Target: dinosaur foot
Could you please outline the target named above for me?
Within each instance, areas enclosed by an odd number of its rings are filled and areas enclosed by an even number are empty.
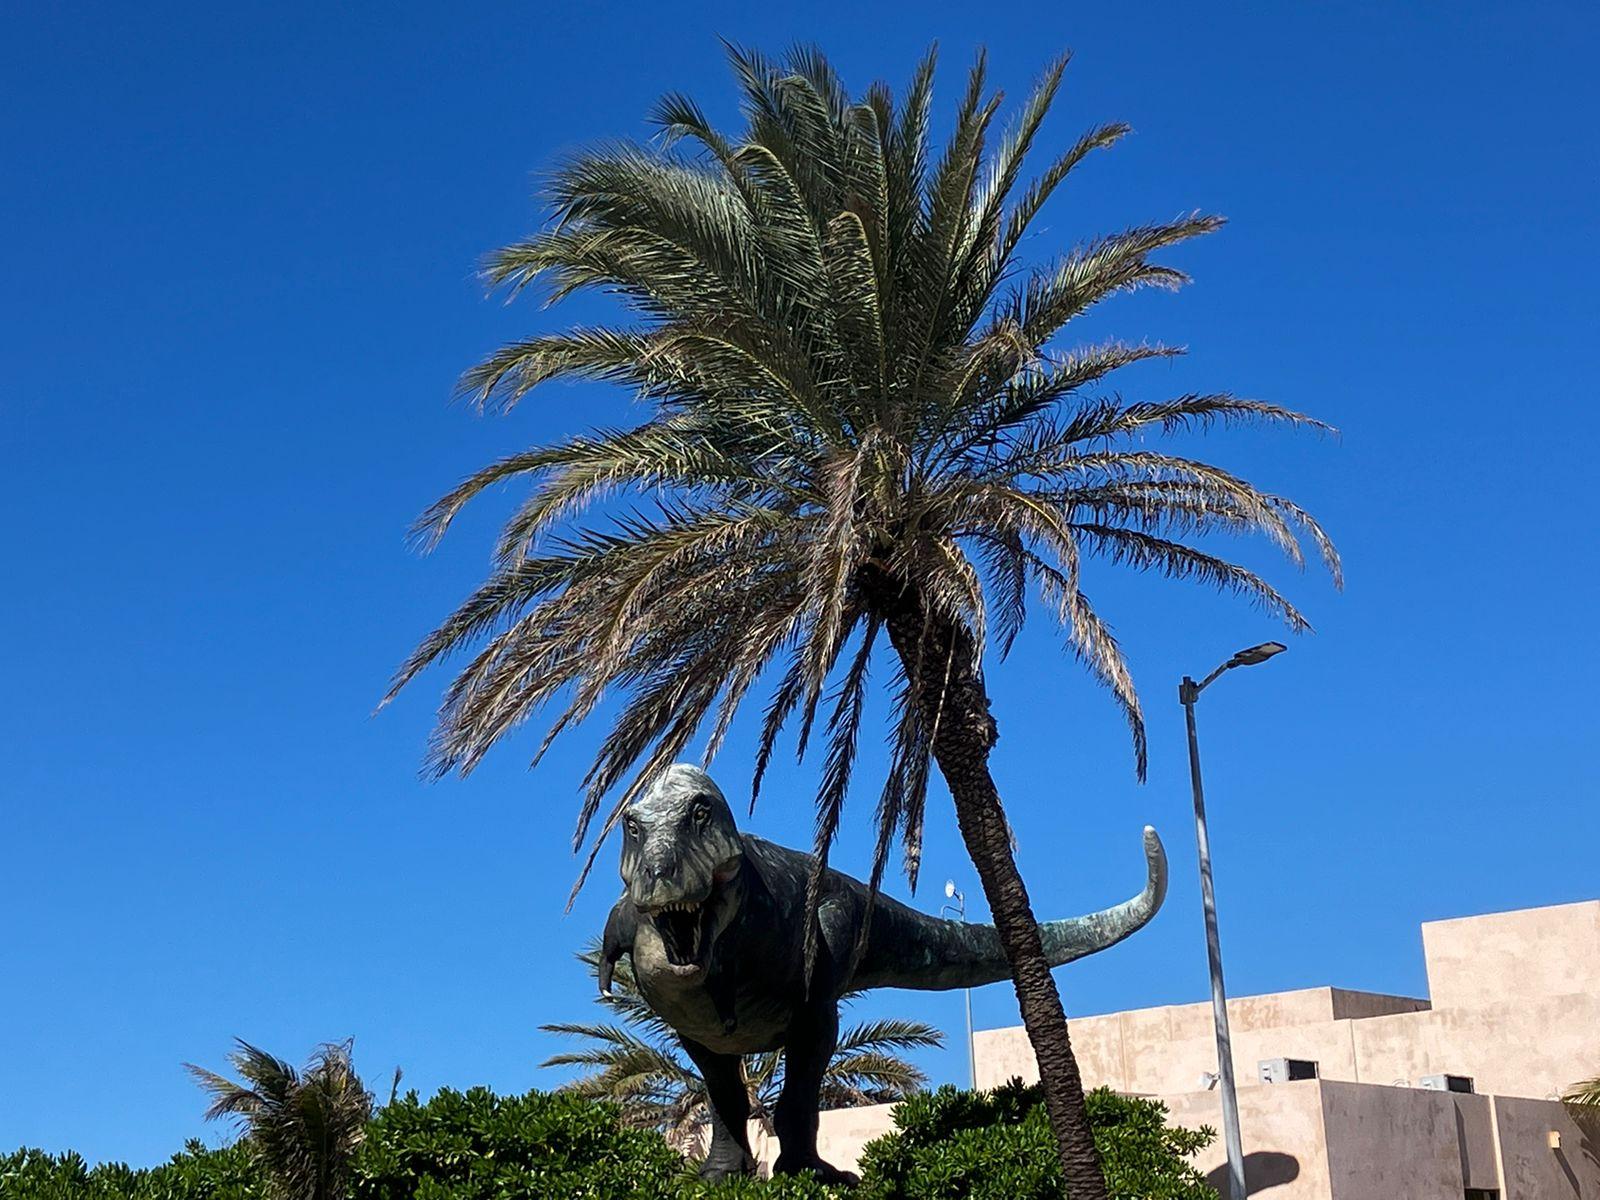
[[[804,1158],[780,1154],[773,1167],[773,1175],[788,1175],[809,1172],[815,1175],[822,1183],[831,1185],[856,1186],[860,1181],[856,1174],[836,1168],[814,1155]]]
[[[756,1162],[750,1154],[736,1148],[721,1152],[714,1148],[711,1154],[701,1164],[698,1170],[700,1178],[712,1182],[743,1176],[754,1176],[756,1172]]]

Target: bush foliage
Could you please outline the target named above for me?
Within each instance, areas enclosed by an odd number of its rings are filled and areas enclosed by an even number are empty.
[[[895,1111],[896,1132],[869,1143],[861,1163],[862,1184],[853,1200],[1061,1200],[1063,1189],[1055,1140],[1047,1121],[1041,1088],[1014,1081],[991,1092],[960,1091],[948,1086],[904,1102]],[[1214,1132],[1167,1125],[1165,1107],[1157,1101],[1122,1096],[1103,1088],[1087,1096],[1090,1122],[1113,1200],[1217,1200],[1216,1194],[1187,1159],[1214,1139]]]
[[[667,1196],[685,1164],[658,1133],[622,1126],[617,1106],[568,1095],[531,1092],[522,1096],[500,1097],[483,1087],[461,1093],[447,1088],[422,1104],[414,1092],[384,1108],[373,1122],[356,1163],[353,1200],[497,1200],[512,1196],[594,1198]]]
[[[445,1089],[423,1103],[414,1092],[384,1107],[370,1124],[356,1160],[350,1200],[832,1200],[847,1193],[823,1187],[811,1177],[704,1184],[658,1133],[624,1126],[616,1106],[561,1093],[499,1096],[484,1087],[463,1092]],[[897,1131],[869,1144],[861,1165],[862,1185],[848,1196],[859,1200],[1061,1200],[1059,1165],[1039,1089],[1015,1082],[990,1093],[973,1093],[948,1087],[904,1101],[895,1112]],[[194,1141],[166,1164],[146,1170],[109,1163],[90,1168],[79,1155],[23,1150],[0,1158],[0,1200],[275,1200],[245,1140],[216,1150]],[[1122,1097],[1101,1089],[1089,1095],[1089,1113],[1114,1200],[1217,1200],[1187,1159],[1215,1135],[1169,1126],[1159,1102]]]
[[[76,1152],[54,1155],[26,1148],[0,1158],[0,1200],[268,1200],[266,1188],[247,1145],[241,1144],[213,1149],[194,1139],[167,1163],[149,1169],[133,1169],[121,1163],[106,1163],[90,1168]]]

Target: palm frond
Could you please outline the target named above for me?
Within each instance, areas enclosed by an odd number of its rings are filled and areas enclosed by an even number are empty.
[[[1146,756],[1139,698],[1109,618],[1089,604],[1083,574],[1114,565],[1194,580],[1250,601],[1299,632],[1308,622],[1269,581],[1224,557],[1218,538],[1262,536],[1294,566],[1314,554],[1338,583],[1340,559],[1322,525],[1291,500],[1209,462],[1150,443],[1246,423],[1325,429],[1291,407],[1210,391],[1152,400],[1102,392],[1116,373],[1178,350],[1118,339],[1071,347],[1072,321],[1113,294],[1185,281],[1166,253],[1223,223],[1200,212],[1083,240],[1057,258],[1026,253],[1040,213],[1082,164],[1128,131],[1105,123],[1049,154],[1029,181],[1068,62],[1056,58],[1008,122],[978,56],[939,148],[932,143],[935,55],[927,54],[898,98],[882,83],[853,95],[825,56],[806,46],[779,57],[727,46],[743,120],[719,129],[692,97],[669,95],[655,109],[655,144],[614,143],[578,152],[549,174],[547,226],[488,258],[485,280],[513,295],[537,285],[553,302],[584,291],[615,300],[618,318],[523,339],[492,353],[463,376],[461,392],[481,407],[507,408],[557,379],[614,384],[648,407],[644,421],[510,454],[460,482],[421,517],[416,536],[431,546],[476,497],[503,484],[527,489],[500,535],[490,575],[426,637],[395,675],[388,696],[455,656],[427,759],[433,772],[467,772],[524,724],[536,725],[534,762],[557,737],[605,709],[615,714],[584,781],[574,845],[589,844],[580,884],[629,797],[702,736],[709,765],[749,697],[770,685],[752,767],[752,805],[782,733],[794,728],[802,755],[818,720],[827,725],[816,839],[820,863],[838,831],[867,703],[863,635],[885,624],[891,595],[974,650],[1009,650],[1027,618],[1030,585],[1041,590],[1068,646],[1109,691],[1130,726],[1139,774]],[[909,879],[916,881],[932,748],[944,725],[953,640],[896,647],[889,766],[878,795],[873,887],[898,840]],[[618,1007],[618,1020],[637,1033],[637,1014]]]
[[[872,1051],[942,1048],[944,1041],[942,1031],[925,1023],[902,1019],[889,1018],[857,1024],[840,1032],[836,1054],[843,1056]]]
[[[1181,271],[1150,261],[1150,255],[1159,250],[1217,230],[1224,223],[1220,217],[1195,214],[1172,222],[1135,227],[1094,241],[1065,257],[1053,270],[1036,272],[1002,311],[1002,319],[1013,322],[1031,345],[1043,347],[1070,321],[1113,294],[1150,286],[1173,289],[1188,281]]]
[[[849,1107],[893,1102],[922,1090],[926,1083],[926,1074],[906,1061],[879,1053],[863,1052],[835,1060],[822,1083],[821,1104],[824,1108]]]
[[[1071,526],[1076,537],[1110,559],[1146,570],[1155,570],[1172,578],[1196,579],[1220,590],[1237,594],[1252,600],[1283,621],[1295,632],[1309,632],[1310,624],[1291,603],[1261,577],[1242,567],[1179,542],[1127,528],[1089,522],[1074,522]]]
[[[1600,1077],[1573,1085],[1565,1094],[1563,1098],[1566,1104],[1584,1108],[1593,1107],[1600,1107]]]

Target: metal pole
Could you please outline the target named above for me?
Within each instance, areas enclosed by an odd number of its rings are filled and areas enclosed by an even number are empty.
[[[1185,708],[1203,905],[1206,933],[1224,1134],[1228,1163],[1230,1200],[1247,1200],[1244,1164],[1224,981],[1196,727],[1195,704],[1202,686],[1186,675],[1180,684],[1179,697]]]
[[[976,1091],[976,1063],[971,998],[971,987],[963,988],[969,1073],[969,1087]],[[963,893],[955,887],[954,880],[946,882],[946,897],[955,903],[948,903],[941,908],[941,916],[953,909],[957,915],[957,920],[965,921],[965,898]]]
[[[967,1044],[969,1064],[969,1085],[971,1089],[976,1090],[976,1067],[971,998],[971,988],[964,989]]]

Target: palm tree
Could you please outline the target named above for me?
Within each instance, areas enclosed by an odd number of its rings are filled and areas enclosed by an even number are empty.
[[[1130,724],[1139,775],[1146,759],[1140,705],[1117,642],[1080,584],[1090,556],[1235,592],[1301,631],[1306,619],[1262,577],[1213,553],[1210,534],[1261,533],[1298,564],[1306,537],[1337,577],[1334,547],[1302,509],[1216,466],[1147,444],[1158,435],[1240,421],[1316,425],[1298,412],[1221,392],[1137,402],[1099,389],[1115,370],[1179,353],[1172,347],[1114,341],[1062,349],[1061,334],[1071,320],[1113,293],[1185,282],[1156,253],[1221,226],[1221,218],[1196,214],[1096,238],[1029,270],[1020,258],[1031,223],[1076,166],[1127,132],[1121,124],[1093,128],[1017,189],[1067,62],[1057,59],[990,150],[999,104],[977,59],[942,151],[930,135],[934,55],[926,56],[898,103],[881,83],[853,100],[821,53],[797,48],[782,62],[730,47],[745,127],[724,135],[689,97],[670,95],[658,105],[659,144],[610,146],[577,155],[549,177],[550,225],[488,259],[487,280],[515,293],[543,281],[553,300],[594,289],[621,302],[623,323],[537,335],[499,349],[462,378],[478,406],[505,411],[551,379],[603,380],[627,387],[649,410],[642,422],[512,454],[469,477],[420,518],[417,535],[431,545],[472,498],[499,482],[524,480],[531,494],[503,527],[490,577],[424,641],[397,673],[389,696],[452,651],[475,650],[446,691],[429,753],[434,772],[469,772],[496,741],[560,697],[540,752],[617,690],[625,697],[587,777],[575,843],[581,845],[605,798],[615,796],[588,862],[633,796],[704,728],[709,762],[753,685],[775,671],[753,771],[752,803],[781,729],[794,721],[802,755],[821,708],[827,740],[815,847],[819,880],[848,793],[874,649],[887,638],[895,680],[890,763],[878,798],[874,885],[897,837],[914,887],[931,763],[938,764],[1005,948],[1073,1197],[1105,1196],[1060,1003],[988,763],[997,739],[982,657],[1009,651],[1036,587],[1078,656],[1110,689]]]
[[[184,1066],[213,1098],[205,1119],[235,1118],[244,1131],[274,1195],[281,1200],[341,1200],[347,1193],[351,1164],[372,1114],[373,1099],[356,1073],[351,1060],[352,1042],[329,1043],[318,1047],[302,1070],[240,1039],[229,1060],[240,1078],[239,1082],[192,1064]]]
[[[644,1002],[634,982],[629,960],[616,964],[611,993],[602,993],[598,1000],[617,1016],[620,1022],[544,1024],[543,1031],[586,1039],[591,1046],[549,1057],[541,1066],[580,1066],[590,1070],[559,1089],[620,1104],[626,1122],[659,1130],[681,1146],[706,1126],[709,1119],[708,1101],[700,1075],[678,1052],[677,1033]],[[841,1031],[837,1048],[824,1076],[821,1093],[823,1108],[841,1108],[898,1101],[922,1089],[927,1076],[899,1054],[905,1050],[943,1046],[943,1035],[934,1027],[920,1022],[890,1019],[858,1024]],[[772,1133],[771,1113],[782,1086],[782,1054],[776,1051],[744,1057],[751,1116]],[[598,980],[600,952],[596,943],[579,956]]]

